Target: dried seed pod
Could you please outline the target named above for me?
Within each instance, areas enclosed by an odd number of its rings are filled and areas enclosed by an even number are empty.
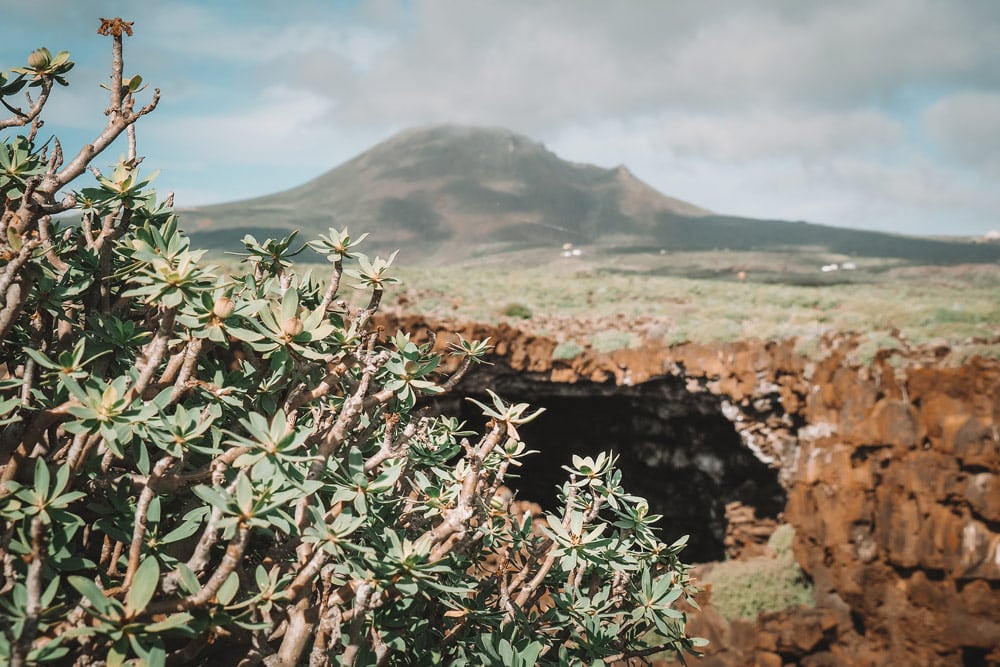
[[[285,335],[291,337],[299,335],[303,330],[303,323],[298,317],[290,317],[282,325],[282,330]]]
[[[215,300],[213,307],[213,314],[220,319],[225,319],[232,315],[235,309],[235,305],[229,297],[221,297]]]
[[[45,69],[51,61],[50,54],[43,49],[37,49],[28,56],[27,63],[32,69],[39,70]]]

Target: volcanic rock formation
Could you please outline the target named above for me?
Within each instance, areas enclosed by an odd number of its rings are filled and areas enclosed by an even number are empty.
[[[816,608],[764,614],[754,622],[726,622],[710,609],[692,617],[691,630],[714,640],[704,665],[1000,665],[1000,361],[973,357],[958,368],[943,365],[947,348],[880,351],[868,364],[859,359],[851,336],[828,337],[813,360],[796,355],[793,341],[644,347],[599,354],[586,351],[572,360],[553,360],[554,341],[504,325],[490,326],[389,317],[382,324],[412,331],[435,330],[443,347],[450,331],[477,338],[490,336],[496,344],[494,366],[479,367],[461,387],[469,395],[494,386],[508,399],[554,407],[556,426],[528,443],[544,452],[524,475],[558,478],[559,457],[589,446],[615,449],[623,459],[626,487],[649,496],[659,492],[658,512],[668,508],[665,530],[692,532],[690,559],[721,558],[726,533],[725,504],[736,501],[755,507],[764,517],[779,514],[795,528],[794,554],[814,584]],[[569,430],[572,442],[550,443],[558,430]],[[574,418],[585,425],[569,429]]]

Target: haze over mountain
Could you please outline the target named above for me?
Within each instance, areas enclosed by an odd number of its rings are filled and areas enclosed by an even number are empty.
[[[892,257],[921,262],[990,262],[1000,260],[999,246],[928,239],[810,224],[717,215],[685,201],[666,196],[639,180],[625,166],[609,169],[564,161],[540,144],[506,129],[448,126],[434,126],[403,131],[341,165],[296,188],[263,197],[188,210],[182,219],[196,246],[223,249],[240,249],[239,240],[249,232],[260,240],[299,229],[305,241],[333,227],[348,227],[353,233],[372,232],[366,251],[384,253],[400,247],[402,260],[409,264],[458,260],[530,248],[598,244],[602,250],[787,250],[820,248],[847,255]]]

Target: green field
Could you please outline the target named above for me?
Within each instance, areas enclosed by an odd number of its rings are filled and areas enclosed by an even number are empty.
[[[852,270],[823,273],[820,265],[845,260],[836,256],[768,253],[705,252],[595,255],[551,260],[544,254],[518,256],[517,269],[480,258],[476,263],[442,268],[400,268],[403,284],[394,287],[387,300],[402,310],[430,316],[493,323],[505,321],[560,341],[569,357],[575,348],[591,347],[600,351],[649,343],[728,342],[746,338],[779,339],[797,338],[801,352],[808,353],[822,335],[837,332],[862,334],[866,356],[878,348],[944,344],[953,348],[952,356],[957,362],[974,353],[1000,357],[1000,266],[993,264],[942,266],[916,266],[889,260],[869,259]]]

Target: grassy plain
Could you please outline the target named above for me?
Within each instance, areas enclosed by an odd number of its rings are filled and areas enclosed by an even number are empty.
[[[1000,357],[1000,264],[976,264],[945,266],[912,265],[893,260],[865,259],[849,270],[821,272],[822,265],[850,262],[850,258],[825,254],[732,252],[668,253],[585,253],[564,259],[558,251],[519,253],[516,264],[497,258],[481,257],[475,263],[437,268],[400,268],[403,284],[395,287],[388,300],[402,309],[428,315],[491,323],[507,322],[557,339],[567,353],[582,346],[604,351],[651,342],[726,342],[746,338],[779,339],[794,337],[805,354],[824,333],[845,332],[860,334],[870,354],[880,347],[938,344],[950,345],[955,362],[975,353]]]

